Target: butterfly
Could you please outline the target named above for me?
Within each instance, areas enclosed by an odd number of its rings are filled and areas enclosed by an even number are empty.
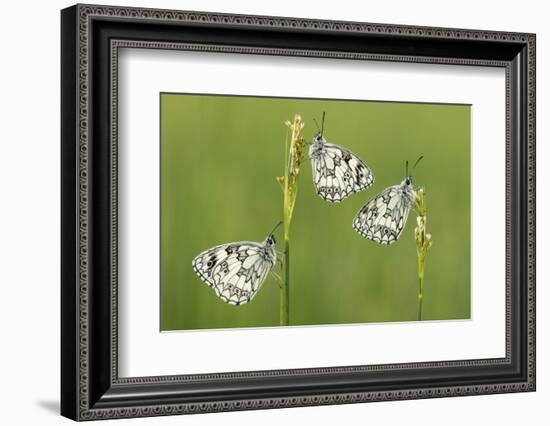
[[[321,129],[315,135],[309,150],[309,156],[312,162],[313,181],[318,195],[323,199],[330,202],[341,202],[351,194],[367,188],[374,183],[374,175],[367,165],[357,156],[350,151],[338,145],[327,142],[323,135],[324,121],[324,115]]]
[[[413,178],[408,172],[408,161],[406,164],[406,178],[398,185],[388,187],[364,205],[355,217],[352,224],[354,229],[363,237],[374,241],[381,244],[392,244],[398,240],[405,226],[410,211],[416,200],[416,192],[413,185]],[[424,157],[420,157],[413,167],[413,171],[419,161]]]
[[[275,250],[276,240],[273,234],[279,223],[262,243],[247,241],[229,243],[216,246],[201,253],[193,259],[192,264],[193,268],[202,281],[212,288],[220,299],[229,304],[236,305],[242,305],[250,302],[258,292],[269,273],[277,261],[277,255]]]

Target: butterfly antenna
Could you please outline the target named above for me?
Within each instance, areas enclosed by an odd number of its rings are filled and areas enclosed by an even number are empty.
[[[420,156],[415,163],[412,170],[414,173],[414,171],[416,167],[423,158],[423,156]]]
[[[283,222],[284,221],[279,221],[279,222],[268,235],[272,235],[276,230]]]
[[[322,135],[322,132],[319,127],[318,123],[314,117],[313,120],[317,128],[318,132],[320,132]]]
[[[406,171],[405,176],[407,177],[409,176],[408,171],[408,160],[406,160],[406,165],[405,163],[406,167]]]
[[[324,134],[324,130],[325,116],[325,110],[323,113],[322,119],[321,134]]]

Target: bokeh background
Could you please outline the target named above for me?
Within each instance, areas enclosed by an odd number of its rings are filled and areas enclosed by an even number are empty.
[[[190,262],[198,253],[221,243],[248,240],[260,242],[282,217],[282,190],[274,178],[284,173],[285,122],[299,112],[306,124],[304,134],[309,141],[316,132],[314,118],[319,122],[326,111],[324,134],[327,140],[350,149],[367,163],[376,176],[374,185],[339,204],[324,202],[314,191],[309,162],[303,163],[291,232],[290,325],[301,325],[407,321],[417,319],[417,259],[414,239],[415,213],[411,212],[407,225],[399,241],[391,246],[381,246],[358,235],[351,226],[352,218],[365,203],[386,187],[400,183],[405,174],[405,161],[414,162],[421,154],[425,157],[414,173],[415,183],[427,191],[428,230],[435,240],[426,260],[423,320],[468,319],[470,312],[470,106],[462,105],[198,95],[162,93],[161,98],[161,330],[174,330],[274,326],[279,325],[279,285],[270,275],[251,304],[236,307],[225,304],[194,273]],[[280,227],[276,235],[282,252]]]

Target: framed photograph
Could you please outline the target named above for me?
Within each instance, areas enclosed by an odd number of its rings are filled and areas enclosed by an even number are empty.
[[[77,5],[61,11],[62,91],[62,340],[61,413],[69,419],[85,420],[515,392],[535,390],[535,35],[502,32],[84,5]]]

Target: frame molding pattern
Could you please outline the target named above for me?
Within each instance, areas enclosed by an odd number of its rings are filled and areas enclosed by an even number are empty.
[[[121,417],[134,417],[320,405],[457,396],[525,391],[535,391],[535,123],[535,55],[536,39],[534,34],[348,22],[290,18],[116,7],[77,5],[77,91],[78,95],[77,134],[78,147],[77,171],[77,298],[76,315],[78,319],[77,337],[78,357],[76,377],[78,390],[76,420],[88,420]],[[528,276],[527,284],[527,381],[523,382],[472,386],[456,386],[371,392],[335,393],[294,397],[282,397],[228,400],[219,402],[161,404],[128,408],[94,408],[90,398],[89,380],[90,374],[89,284],[90,270],[90,215],[89,124],[90,100],[89,50],[91,21],[95,18],[113,18],[137,20],[141,22],[170,21],[177,23],[210,24],[238,27],[249,27],[320,31],[328,33],[355,33],[455,40],[504,41],[526,45],[527,51],[527,169],[527,227],[528,239],[526,264]],[[117,49],[124,46],[172,49],[190,49],[239,53],[255,53],[275,55],[292,55],[398,61],[503,66],[502,62],[429,57],[415,57],[337,52],[203,45],[174,43],[123,41],[112,41],[111,52],[116,58],[112,62],[110,87],[113,98],[117,97]],[[493,363],[498,360],[483,360],[387,365],[360,367],[339,367],[319,369],[273,371],[208,375],[210,379],[263,376],[298,375],[314,371],[319,374],[328,374],[336,372],[395,369],[411,367],[463,366]],[[117,229],[116,207],[111,210],[111,298],[111,346],[117,348],[116,304],[117,300],[116,285]],[[115,357],[111,361],[111,379],[114,384],[127,384],[166,383],[184,380],[198,380],[200,376],[171,376],[118,379],[116,353]],[[116,206],[117,178],[117,143],[112,143],[111,158],[115,160],[111,172],[111,204]],[[510,353],[509,339],[511,316],[507,306],[507,361]],[[111,105],[111,120],[117,120],[116,103]],[[115,125],[110,132],[111,141],[116,141],[117,134]],[[510,93],[506,91],[507,116],[509,116]],[[507,304],[510,298],[510,290],[507,282]],[[507,66],[507,88],[511,72]],[[507,258],[507,281],[510,274]],[[506,132],[508,140],[511,130],[507,128]],[[507,163],[507,176],[511,172]],[[511,223],[507,217],[507,229]],[[507,196],[510,187],[507,181]]]
[[[180,404],[168,404],[160,406],[147,406],[136,408],[99,409],[88,410],[81,413],[81,420],[93,420],[117,418],[132,418],[139,417],[220,412],[254,410],[329,405],[338,405],[356,403],[420,399],[510,393],[534,390],[527,384],[523,383],[515,384],[472,386],[464,387],[460,386],[443,388],[428,388],[420,390],[383,391],[379,392],[340,393],[300,397],[287,397],[235,400],[219,402]]]

